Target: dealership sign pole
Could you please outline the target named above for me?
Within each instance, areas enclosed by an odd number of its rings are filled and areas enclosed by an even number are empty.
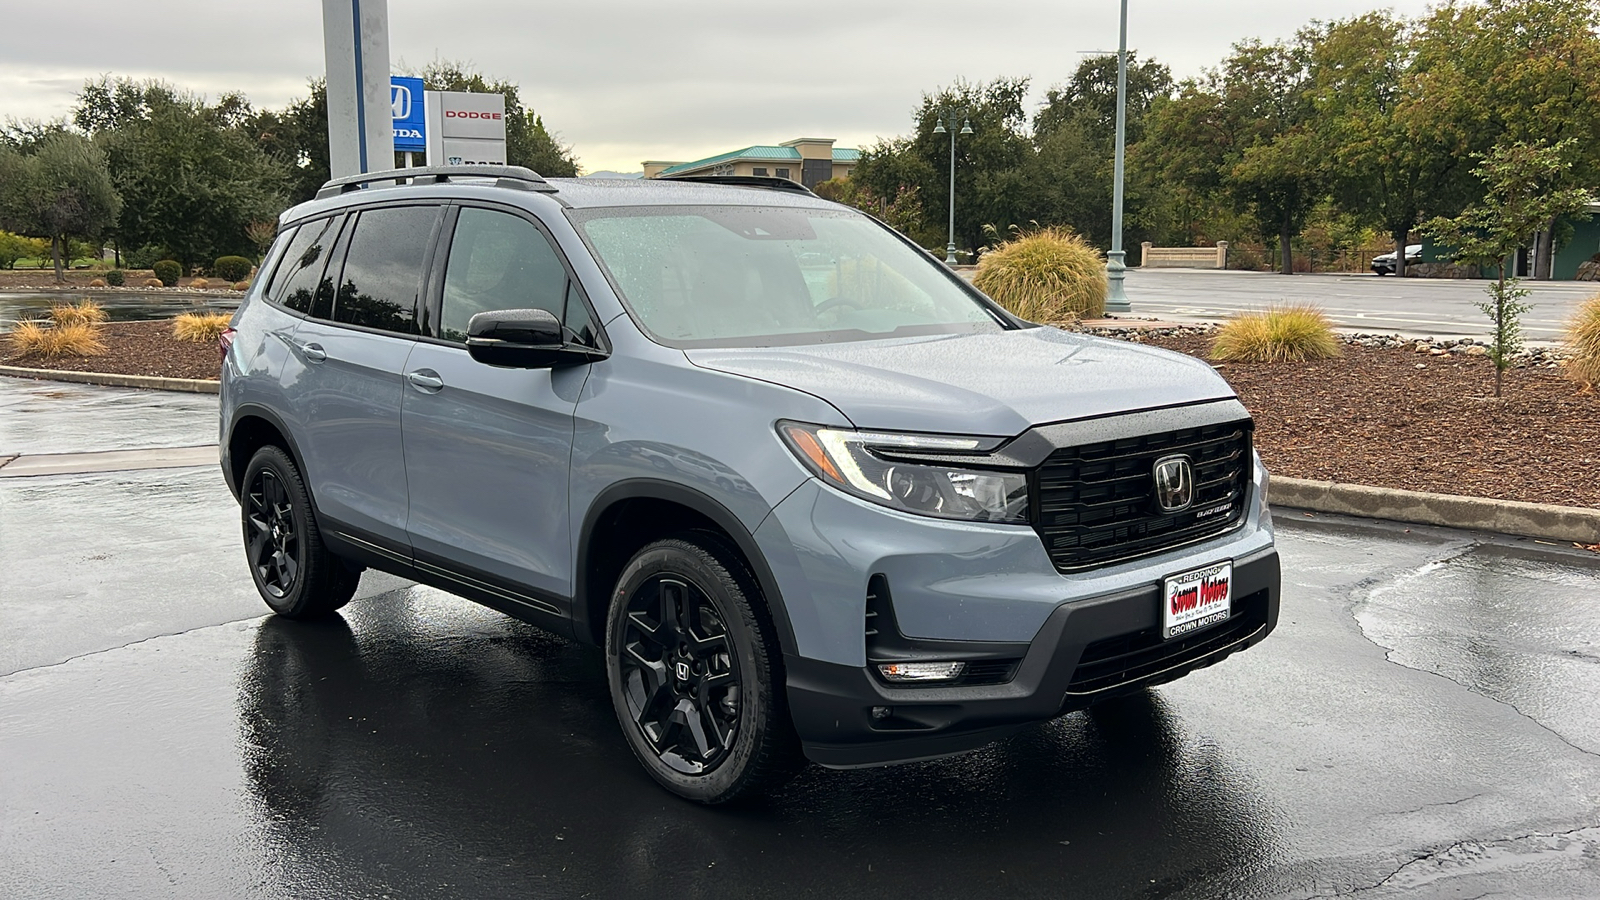
[[[334,178],[393,168],[394,150],[386,0],[322,0],[326,66],[330,175]]]

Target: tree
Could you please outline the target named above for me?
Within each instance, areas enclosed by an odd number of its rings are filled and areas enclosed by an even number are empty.
[[[879,197],[896,198],[912,191],[922,204],[922,221],[915,231],[925,246],[943,245],[949,214],[950,132],[969,122],[974,133],[955,137],[956,244],[972,252],[983,243],[986,223],[1004,232],[1013,224],[1028,225],[1026,180],[1022,168],[1032,154],[1023,102],[1029,85],[1027,78],[1000,78],[980,86],[961,82],[933,94],[926,94],[913,114],[916,124],[913,136],[892,139],[864,149],[862,159],[852,175]],[[953,109],[956,118],[946,122],[946,133],[933,133],[943,113]],[[939,236],[929,243],[927,235]]]
[[[1498,279],[1487,289],[1491,299],[1479,306],[1492,321],[1491,357],[1495,365],[1495,397],[1501,397],[1503,374],[1521,345],[1520,315],[1530,307],[1522,301],[1528,295],[1515,278],[1507,278],[1506,265],[1532,232],[1559,217],[1581,211],[1590,200],[1585,190],[1561,186],[1568,178],[1572,164],[1568,157],[1576,151],[1576,139],[1570,138],[1554,145],[1519,142],[1495,146],[1472,171],[1484,185],[1484,198],[1454,218],[1435,218],[1426,228],[1438,240],[1455,248],[1457,259],[1498,270]]]
[[[1436,44],[1447,38],[1438,29],[1452,27],[1449,18],[1435,15],[1415,38],[1406,22],[1386,12],[1375,12],[1310,30],[1312,99],[1316,112],[1315,129],[1337,208],[1381,229],[1392,241],[1396,252],[1396,275],[1404,275],[1405,251],[1412,231],[1426,217],[1457,214],[1470,197],[1467,169],[1478,128],[1472,105],[1451,91],[1457,81],[1447,71],[1452,55],[1416,52],[1415,44]]]
[[[1093,243],[1106,248],[1110,243],[1114,168],[1117,62],[1115,54],[1086,57],[1067,84],[1048,90],[1045,105],[1033,119],[1034,154],[1025,167],[1024,179],[1027,189],[1027,218],[1048,224],[1066,224]],[[1154,61],[1142,62],[1130,51],[1128,65],[1126,134],[1129,147],[1136,147],[1144,135],[1146,119],[1152,105],[1167,98],[1174,87],[1168,67]],[[1125,222],[1137,249],[1138,235],[1146,230],[1145,199],[1153,196],[1145,171],[1130,165],[1125,178]]]
[[[490,79],[459,62],[438,60],[424,67],[418,74],[423,78],[426,90],[503,94],[506,102],[506,160],[508,164],[528,167],[546,177],[575,177],[578,173],[578,161],[572,148],[564,144],[546,128],[540,116],[523,105],[518,84],[508,81]]]
[[[313,79],[308,82],[309,95],[292,102],[281,111],[260,110],[244,123],[243,130],[268,157],[277,163],[285,174],[288,203],[296,204],[310,200],[331,177],[326,88],[324,79]]]
[[[1184,81],[1172,102],[1153,104],[1141,166],[1196,195],[1249,214],[1263,242],[1279,244],[1281,272],[1293,274],[1291,242],[1326,192],[1321,148],[1312,129],[1313,112],[1308,91],[1309,51],[1303,38],[1295,44],[1250,42],[1236,44],[1220,70],[1209,72],[1203,79]]]
[[[83,136],[60,132],[41,137],[27,154],[13,148],[0,148],[0,225],[15,231],[49,238],[57,283],[65,281],[63,256],[69,253],[69,238],[96,240],[115,224],[123,203],[112,183],[104,154]]]
[[[104,149],[114,183],[127,205],[117,227],[123,246],[164,245],[186,266],[233,254],[249,254],[254,246],[245,231],[251,222],[273,218],[285,207],[286,167],[266,154],[248,129],[254,113],[239,94],[225,94],[213,105],[159,82],[101,81],[86,83],[74,113],[74,122],[93,133],[96,143]]]

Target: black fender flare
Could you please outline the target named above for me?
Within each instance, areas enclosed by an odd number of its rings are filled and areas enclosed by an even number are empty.
[[[648,478],[630,478],[611,484],[594,497],[584,517],[577,548],[575,592],[572,614],[575,635],[586,642],[595,632],[590,613],[590,592],[600,587],[588,584],[593,534],[602,514],[618,502],[636,499],[658,500],[678,504],[704,516],[726,533],[748,564],[766,600],[783,652],[787,655],[795,655],[797,645],[784,601],[772,571],[751,531],[727,507],[708,495],[678,483]]]
[[[231,455],[231,447],[238,423],[243,419],[249,417],[259,418],[269,423],[283,437],[292,460],[305,479],[304,455],[300,452],[292,431],[284,422],[280,416],[269,408],[255,403],[240,403],[232,412],[225,437],[220,448],[221,465],[226,483],[237,500],[240,496],[241,486],[236,482]],[[316,507],[314,496],[312,502],[314,512]],[[311,487],[307,480],[308,495]]]

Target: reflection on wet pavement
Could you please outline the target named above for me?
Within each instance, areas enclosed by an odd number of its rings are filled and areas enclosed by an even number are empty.
[[[80,452],[215,444],[218,432],[218,396],[95,386],[5,377],[0,377],[0,455]]]

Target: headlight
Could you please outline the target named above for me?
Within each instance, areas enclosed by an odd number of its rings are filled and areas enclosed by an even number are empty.
[[[1021,524],[1027,523],[1028,491],[1026,472],[973,469],[952,465],[944,461],[908,461],[906,457],[915,454],[952,454],[971,453],[987,449],[983,440],[976,438],[869,432],[825,427],[785,421],[777,423],[779,434],[804,465],[827,482],[856,496],[902,511],[948,519]]]

